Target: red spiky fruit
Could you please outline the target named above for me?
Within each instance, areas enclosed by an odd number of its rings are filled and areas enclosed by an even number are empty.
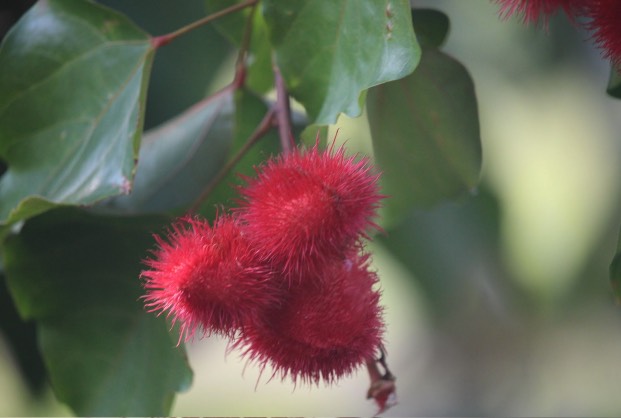
[[[286,303],[266,313],[264,320],[244,329],[236,345],[244,347],[244,354],[264,368],[269,364],[273,367],[274,373],[284,379],[288,376],[295,382],[301,381],[317,383],[321,380],[331,383],[342,377],[350,374],[367,360],[376,354],[381,344],[384,325],[381,316],[382,310],[379,304],[380,293],[373,288],[377,281],[377,275],[368,269],[366,256],[353,255],[349,258],[324,266],[324,281],[304,281],[304,285],[293,287]]]
[[[181,323],[181,337],[191,338],[200,327],[207,334],[213,332],[232,336],[243,324],[259,317],[261,311],[279,299],[271,270],[256,261],[236,222],[231,217],[220,217],[212,228],[207,221],[186,217],[174,223],[166,239],[155,235],[159,248],[153,252],[155,257],[144,261],[149,268],[141,273],[147,293],[144,297],[148,311],[166,312],[172,319]]]
[[[589,19],[587,26],[593,33],[593,37],[596,43],[604,52],[604,56],[609,59],[617,66],[621,65],[621,1],[617,0],[592,0],[588,2],[586,14]]]
[[[242,198],[239,211],[245,234],[250,242],[259,249],[258,255],[284,273],[285,278],[291,279],[304,276],[319,277],[322,266],[332,259],[342,259],[346,251],[372,228],[380,228],[373,222],[382,197],[379,192],[378,180],[379,175],[373,171],[367,157],[357,160],[356,156],[346,157],[343,148],[321,151],[316,144],[312,149],[294,151],[274,158],[258,169],[256,179],[246,179],[247,185],[239,189]]]
[[[520,15],[525,23],[536,23],[542,20],[547,23],[549,17],[561,9],[565,11],[570,20],[574,21],[576,17],[580,14],[586,2],[585,0],[495,0],[501,7],[500,13],[502,18],[507,18],[514,15]]]

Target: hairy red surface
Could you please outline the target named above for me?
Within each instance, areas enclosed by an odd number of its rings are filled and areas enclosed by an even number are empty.
[[[342,259],[346,251],[372,228],[379,228],[373,221],[383,195],[379,195],[378,174],[374,173],[367,158],[356,160],[356,156],[346,157],[343,148],[320,151],[317,146],[307,150],[296,151],[274,158],[258,169],[257,179],[246,178],[247,185],[239,190],[243,198],[239,212],[247,238],[254,245],[261,248],[259,256],[283,272],[286,278],[317,277],[323,265],[333,259]]]
[[[262,366],[271,364],[275,374],[284,379],[289,377],[295,382],[301,381],[317,383],[321,380],[332,382],[351,373],[368,359],[374,356],[380,346],[384,327],[381,308],[379,304],[380,293],[372,288],[377,282],[377,275],[368,269],[366,256],[354,255],[349,258],[326,265],[323,272],[325,280],[318,282],[306,281],[307,284],[293,288],[286,304],[267,311],[263,321],[243,330],[242,336],[236,345],[243,346],[245,355]]]
[[[609,58],[618,67],[621,63],[621,1],[617,0],[589,0],[586,14],[589,19],[588,28],[593,31],[593,37],[596,43],[603,51],[606,58]]]
[[[207,333],[215,332],[231,336],[246,322],[254,320],[264,308],[278,300],[278,289],[273,280],[274,274],[266,267],[258,263],[234,220],[229,217],[219,217],[212,229],[208,222],[194,218],[184,218],[173,225],[166,239],[156,236],[159,247],[154,253],[154,258],[144,261],[150,269],[142,271],[141,277],[145,279],[145,306],[151,311],[167,312],[176,321],[181,323],[182,338],[190,339],[200,327]]]
[[[549,17],[561,9],[565,11],[569,18],[573,21],[577,15],[581,13],[587,1],[583,0],[495,0],[500,4],[501,8],[500,14],[504,19],[516,15],[521,16],[525,23],[536,23],[542,20],[546,23]]]

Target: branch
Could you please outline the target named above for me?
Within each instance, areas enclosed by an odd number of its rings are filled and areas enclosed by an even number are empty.
[[[270,128],[274,126],[275,120],[275,109],[270,109],[266,114],[255,130],[250,136],[246,142],[233,158],[229,160],[226,164],[208,184],[190,208],[188,212],[193,213],[197,211],[200,206],[209,196],[215,188],[226,176],[248,151],[256,142],[268,132]]]
[[[380,414],[397,403],[396,394],[395,376],[390,371],[387,366],[385,352],[382,345],[379,349],[381,355],[379,359],[370,358],[365,361],[371,382],[371,384],[367,392],[367,399],[374,399],[378,407],[377,414]],[[378,364],[382,366],[384,370],[383,374],[379,369]]]
[[[246,73],[246,63],[251,40],[253,25],[254,14],[256,10],[256,2],[252,7],[245,24],[243,35],[237,57],[235,67],[235,77],[233,83],[239,88],[243,87],[245,83]]]
[[[152,44],[155,49],[169,43],[175,39],[189,32],[214,20],[242,9],[250,6],[254,6],[259,0],[247,0],[247,1],[234,5],[207,16],[179,29],[168,34],[157,36],[152,39]]]
[[[275,106],[276,108],[276,116],[278,124],[278,128],[282,151],[283,153],[287,153],[291,151],[295,148],[295,144],[291,126],[291,115],[289,97],[282,75],[274,60],[273,67],[277,97]]]

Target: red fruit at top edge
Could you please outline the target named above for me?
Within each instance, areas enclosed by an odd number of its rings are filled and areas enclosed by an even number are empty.
[[[586,27],[594,32],[593,36],[598,46],[604,50],[605,57],[610,59],[617,66],[621,65],[621,1],[617,0],[592,0],[588,2],[586,14],[590,20]]]
[[[287,303],[266,313],[264,320],[244,329],[237,343],[245,348],[244,354],[264,367],[271,363],[275,375],[280,375],[283,380],[288,376],[295,382],[300,381],[317,383],[321,380],[331,383],[342,377],[350,374],[367,360],[375,355],[382,342],[383,324],[379,302],[380,294],[372,288],[377,282],[376,274],[368,270],[365,256],[354,255],[345,261],[337,261],[325,266],[322,273],[326,279],[320,282],[304,281],[305,285],[292,288]]]
[[[334,258],[342,259],[346,250],[358,241],[371,228],[379,228],[373,221],[383,195],[379,195],[378,174],[374,173],[367,158],[356,161],[356,156],[346,157],[343,148],[320,151],[317,145],[310,149],[294,151],[272,159],[259,169],[257,179],[247,179],[247,185],[239,190],[244,199],[240,204],[239,212],[244,233],[257,250],[257,255],[281,270],[288,279],[319,271],[322,265]]]
[[[495,0],[501,7],[500,13],[503,18],[507,18],[513,15],[521,15],[524,23],[536,23],[542,18],[546,23],[548,18],[560,9],[564,10],[571,21],[575,20],[588,1],[584,0]]]
[[[228,217],[222,217],[216,221],[213,229],[206,221],[187,217],[173,225],[166,240],[158,236],[155,237],[159,247],[154,253],[154,258],[143,261],[150,268],[141,273],[147,293],[144,297],[146,307],[151,311],[167,311],[173,320],[181,323],[181,338],[185,335],[186,340],[192,337],[199,327],[206,333],[214,332],[232,336],[245,322],[251,322],[260,316],[260,312],[278,300],[278,293],[272,279],[273,275],[270,270],[256,262],[235,221]]]

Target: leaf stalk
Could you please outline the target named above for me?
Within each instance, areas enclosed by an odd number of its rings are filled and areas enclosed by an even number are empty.
[[[190,208],[188,213],[194,213],[198,210],[200,206],[209,196],[214,189],[219,184],[255,143],[267,133],[273,127],[276,122],[275,115],[276,111],[272,108],[267,112],[262,120],[239,151],[235,154],[208,184]]]
[[[295,148],[295,144],[291,126],[291,115],[289,95],[283,78],[279,68],[276,64],[274,59],[273,68],[277,98],[275,105],[279,136],[281,144],[282,152],[285,153],[291,152]]]
[[[247,1],[234,5],[216,12],[167,34],[153,37],[151,42],[154,48],[156,49],[169,43],[179,37],[195,29],[211,22],[214,20],[250,6],[254,6],[259,0],[247,0]]]

